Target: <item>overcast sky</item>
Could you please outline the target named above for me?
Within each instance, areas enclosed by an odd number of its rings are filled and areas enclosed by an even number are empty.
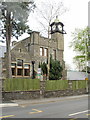
[[[88,27],[88,4],[89,0],[63,0],[62,1],[64,4],[64,6],[68,8],[68,11],[61,16],[59,16],[60,21],[63,22],[64,26],[65,24],[64,28],[67,33],[68,34],[64,35],[64,42],[65,40],[64,49],[64,59],[67,64],[69,64],[72,70],[76,70],[75,67],[75,65],[73,63],[73,57],[75,56],[75,52],[74,54],[73,49],[71,49],[68,47],[70,43],[72,40],[71,33],[74,32],[75,28],[79,28],[82,29],[86,27],[87,25]],[[37,3],[39,3],[45,0],[36,0]],[[56,2],[61,1],[61,0],[56,0],[54,1]],[[35,21],[33,21],[32,24],[34,23],[35,26]],[[49,0],[49,1],[53,1],[55,0]]]
[[[69,13],[68,11],[63,17],[62,15],[62,20],[65,25],[65,29],[67,33],[67,35],[65,35],[65,46],[64,59],[66,62],[67,63],[71,65],[73,67],[71,68],[75,70],[75,68],[74,64],[70,64],[73,63],[73,59],[72,59],[75,54],[72,49],[68,48],[70,41],[72,41],[71,33],[74,32],[75,28],[80,28],[82,29],[86,27],[87,25],[88,27],[88,4],[89,0],[64,0],[65,7],[66,5],[69,9]]]
[[[80,28],[82,29],[86,27],[87,25],[88,27],[88,4],[89,0],[62,0],[63,1],[65,7],[67,7],[69,11],[65,13],[65,14],[60,17],[59,17],[61,22],[63,22],[64,26],[65,24],[64,28],[67,33],[68,34],[64,35],[64,42],[65,40],[64,49],[65,47],[64,52],[64,59],[66,63],[70,65],[73,70],[75,70],[75,67],[73,63],[73,57],[75,54],[72,49],[71,49],[68,47],[70,43],[70,41],[72,41],[71,33],[74,32],[75,28]],[[36,27],[35,29],[36,24],[37,24],[35,20],[31,21],[30,20],[30,24],[35,26],[31,26],[35,31]],[[43,1],[45,0],[36,0],[34,1],[38,3]],[[60,1],[62,1],[60,0],[55,0],[55,2]],[[23,38],[25,37],[27,36],[23,36]],[[48,1],[53,1],[51,0],[50,0]]]

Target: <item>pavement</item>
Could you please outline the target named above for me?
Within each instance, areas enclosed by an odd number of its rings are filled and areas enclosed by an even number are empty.
[[[51,102],[50,103],[52,102],[61,101],[68,99],[77,99],[83,97],[88,97],[88,95],[84,94],[84,95],[70,96],[61,97],[53,98],[43,98],[37,99],[23,100],[18,100],[4,101],[4,102],[0,104],[0,108],[4,107],[8,107],[21,106],[33,104],[38,104],[47,103]]]

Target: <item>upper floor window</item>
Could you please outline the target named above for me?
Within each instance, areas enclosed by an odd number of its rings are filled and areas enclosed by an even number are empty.
[[[19,48],[19,52],[21,52],[21,48]]]
[[[46,47],[44,50],[44,56],[48,57],[48,49]]]
[[[56,50],[53,50],[54,56],[55,61],[56,59]]]
[[[28,52],[30,52],[30,43],[28,43]]]
[[[40,47],[40,56],[43,56],[43,47]]]

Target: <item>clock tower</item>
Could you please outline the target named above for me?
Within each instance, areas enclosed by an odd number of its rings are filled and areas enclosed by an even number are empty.
[[[64,24],[63,23],[59,21],[58,16],[56,16],[56,18],[54,22],[53,23],[52,22],[50,26],[51,28],[51,39],[57,42],[57,47],[59,50],[63,50],[64,52],[64,34],[66,34],[66,32],[64,30]]]

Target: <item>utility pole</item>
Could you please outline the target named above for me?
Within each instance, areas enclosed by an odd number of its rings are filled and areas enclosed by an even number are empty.
[[[85,36],[86,39],[84,39],[85,47],[85,58],[86,70],[86,91],[88,94],[88,77],[87,66],[87,38]]]
[[[49,44],[50,40],[49,38],[48,40],[48,54],[47,58],[48,62],[47,66],[48,68],[48,79],[49,81],[49,76],[50,64],[50,47],[49,49],[50,45],[49,47],[50,42]]]

